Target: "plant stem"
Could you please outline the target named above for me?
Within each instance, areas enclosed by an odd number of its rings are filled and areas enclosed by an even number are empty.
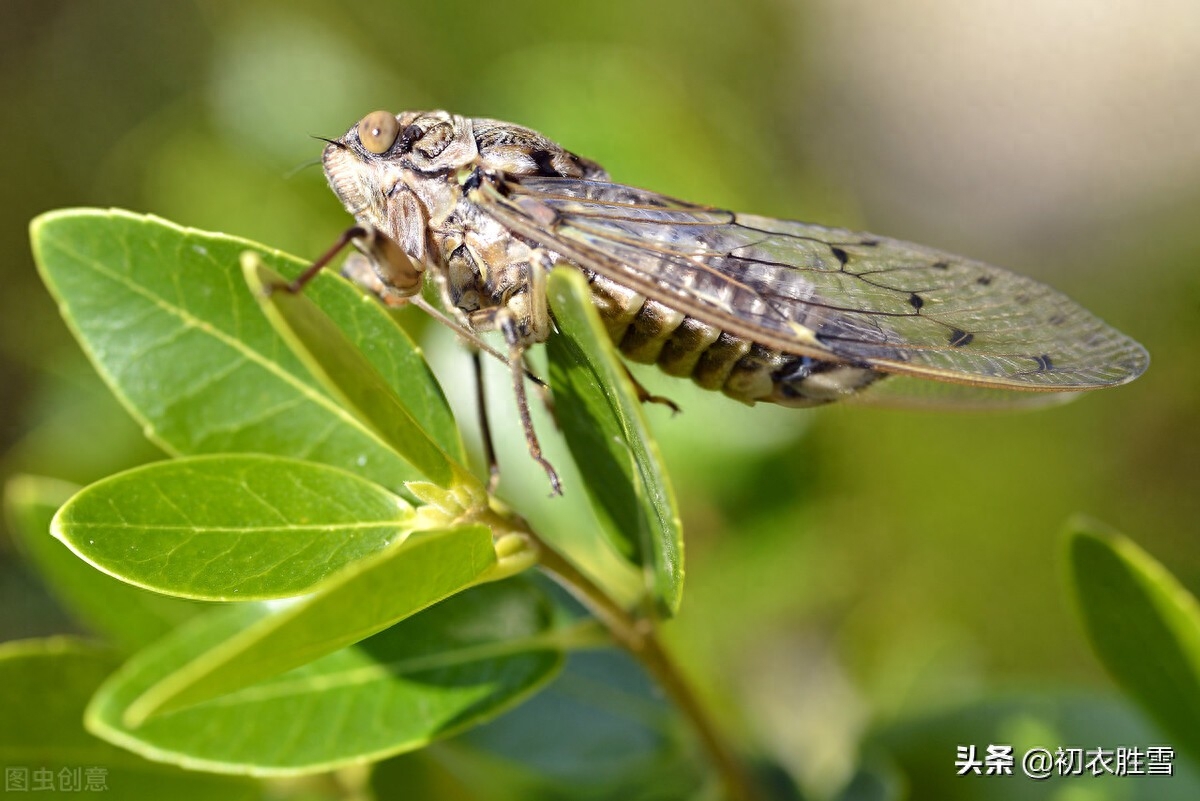
[[[535,540],[541,549],[540,566],[587,608],[607,629],[613,638],[644,666],[692,726],[725,786],[730,801],[753,801],[758,795],[744,766],[722,735],[658,637],[654,621],[634,617],[570,562],[535,535]]]

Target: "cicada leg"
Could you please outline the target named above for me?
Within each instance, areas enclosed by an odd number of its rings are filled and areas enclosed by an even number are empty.
[[[551,393],[549,385],[543,380],[534,378],[533,382],[534,390],[537,394],[543,406],[551,420],[555,428],[559,428],[558,419],[553,397]],[[524,369],[527,376],[536,377],[533,364],[529,360],[528,352],[524,356]]]
[[[349,228],[340,235],[333,245],[298,276],[288,283],[270,288],[298,293],[348,245],[353,244],[364,254],[389,296],[404,298],[415,296],[421,291],[424,267],[408,256],[394,240],[371,226],[356,225]]]
[[[475,381],[477,410],[479,418],[480,434],[489,476],[487,484],[487,490],[490,494],[494,493],[499,481],[500,473],[488,414],[481,352],[476,348],[471,348],[471,354]]]
[[[495,315],[495,326],[502,333],[508,348],[509,356],[508,360],[518,412],[524,432],[529,453],[532,459],[545,470],[551,485],[551,495],[562,495],[561,482],[556,471],[552,465],[543,455],[532,421],[525,385],[526,370],[524,364],[525,345],[521,341],[520,334],[512,315],[507,309],[499,309]]]
[[[626,364],[623,362],[621,363],[627,377],[631,382],[634,388],[638,401],[642,403],[653,403],[667,406],[671,411],[673,415],[681,412],[681,408],[673,401],[667,397],[652,394],[634,375]]]

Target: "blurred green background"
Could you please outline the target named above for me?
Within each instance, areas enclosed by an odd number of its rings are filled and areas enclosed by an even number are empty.
[[[739,210],[850,226],[933,245],[1016,269],[1054,284],[1148,347],[1154,362],[1141,381],[1047,411],[1006,415],[940,414],[848,408],[808,412],[750,408],[638,372],[686,409],[680,417],[650,409],[686,517],[688,581],[681,617],[667,632],[727,723],[816,786],[836,784],[864,727],[1021,688],[1110,688],[1085,641],[1065,589],[1061,528],[1071,514],[1084,511],[1128,533],[1196,591],[1200,583],[1200,383],[1194,357],[1200,341],[1200,105],[1193,101],[1200,68],[1200,6],[1191,2],[1129,3],[782,0],[360,3],[260,0],[58,2],[7,0],[0,32],[0,120],[5,178],[0,184],[0,234],[5,250],[0,316],[3,469],[88,481],[158,455],[92,373],[35,275],[26,226],[37,212],[75,205],[121,206],[196,227],[242,235],[308,258],[324,250],[349,221],[314,166],[292,171],[321,152],[312,135],[337,136],[368,110],[438,108],[523,123],[604,164],[617,180]],[[0,640],[37,635],[69,627],[6,540],[0,540]],[[502,457],[509,493],[542,500],[541,474],[510,435]],[[457,404],[467,360],[440,331],[426,344]],[[566,506],[543,512],[550,525],[573,525]]]

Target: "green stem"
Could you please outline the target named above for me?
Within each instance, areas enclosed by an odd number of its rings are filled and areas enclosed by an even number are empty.
[[[612,637],[644,666],[692,726],[725,786],[730,801],[753,801],[758,795],[744,766],[728,743],[721,735],[711,718],[658,637],[653,620],[635,618],[594,582],[560,554],[532,534],[541,550],[540,566],[587,608],[607,629]]]

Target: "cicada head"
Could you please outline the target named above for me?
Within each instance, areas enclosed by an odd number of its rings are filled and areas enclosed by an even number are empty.
[[[384,111],[375,111],[365,116],[337,140],[329,140],[322,159],[325,174],[330,186],[350,212],[361,221],[379,225],[385,219],[389,201],[399,192],[412,189],[423,195],[419,185],[428,183],[448,184],[446,176],[452,176],[460,169],[477,161],[478,152],[469,120],[440,111],[426,112],[404,112],[397,115]]]

